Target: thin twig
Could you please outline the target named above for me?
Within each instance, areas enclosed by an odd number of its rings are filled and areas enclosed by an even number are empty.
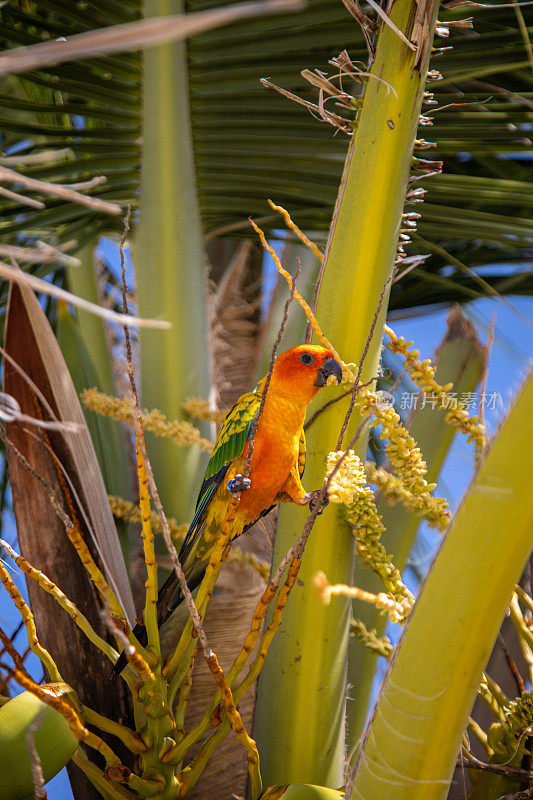
[[[463,767],[469,769],[476,769],[502,775],[509,777],[524,778],[531,780],[533,780],[533,772],[509,766],[497,764],[491,764],[480,761],[474,758],[463,760]]]
[[[17,565],[27,576],[33,580],[57,602],[75,622],[89,640],[114,663],[119,656],[113,647],[98,635],[87,618],[80,611],[74,603],[63,593],[60,588],[40,570],[34,567],[22,556],[13,549],[7,542],[0,538],[0,547]]]
[[[105,184],[107,181],[107,177],[104,175],[98,175],[89,180],[68,184],[54,184],[56,185],[78,191],[82,190],[85,191],[96,187]]]
[[[34,790],[34,797],[38,800],[47,800],[47,795],[44,784],[45,784],[44,777],[39,755],[35,743],[35,735],[37,731],[41,726],[45,708],[43,705],[32,722],[28,727],[25,734],[26,744],[31,763],[31,768]]]
[[[117,598],[92,556],[80,532],[63,508],[51,486],[46,481],[31,465],[23,454],[6,436],[0,428],[0,438],[8,449],[13,453],[27,471],[42,485],[57,516],[64,526],[67,535],[77,551],[78,555],[103,599],[109,604],[117,616],[123,616],[124,613]],[[56,455],[48,445],[42,441],[53,456],[56,463],[60,463]],[[80,507],[84,515],[82,507]]]
[[[280,345],[288,318],[288,312],[296,291],[296,282],[301,270],[301,262],[298,258],[296,271],[292,281],[290,295],[285,304],[283,318],[279,328],[277,337],[272,349],[271,358],[268,371],[263,389],[259,408],[252,422],[250,432],[248,451],[245,460],[242,474],[243,478],[247,478],[249,474],[251,461],[253,453],[256,432],[265,404],[279,345]]]
[[[264,0],[260,2],[245,2],[188,14],[177,14],[136,21],[85,32],[4,52],[0,57],[0,74],[13,74],[41,69],[49,65],[73,60],[134,50],[171,42],[248,17],[281,12],[293,12],[302,9],[302,3],[298,0]]]
[[[0,165],[5,166],[16,166],[39,165],[55,163],[67,158],[74,159],[74,152],[70,147],[57,150],[51,149],[29,154],[24,154],[20,153],[15,155],[5,156],[0,156]]]
[[[311,425],[315,422],[316,418],[319,416],[331,406],[343,399],[352,394],[353,388],[351,388],[334,398],[328,401],[317,410],[304,425],[304,431],[307,431]],[[378,379],[379,376],[374,376],[369,380],[358,386],[358,391],[368,386]]]
[[[323,484],[314,506],[307,519],[302,533],[292,546],[281,562],[271,583],[278,586],[283,573],[294,557],[301,558],[305,549],[306,544],[313,526],[320,511],[324,500],[326,499],[329,486],[334,476],[347,456],[348,452],[355,444],[362,432],[364,427],[370,419],[370,414],[361,421],[347,448],[336,463],[334,468]]]
[[[66,528],[73,527],[73,523],[68,514],[65,512],[52,488],[42,476],[33,468],[24,455],[5,435],[3,432],[0,432],[0,438],[6,446],[15,456],[19,460],[26,471],[30,474],[41,484],[48,496],[48,498],[56,514]]]
[[[24,622],[20,621],[13,632],[9,637],[10,642],[13,644],[20,631],[21,631],[23,627],[23,623]],[[5,648],[1,648],[3,649],[0,649],[0,657],[4,654],[5,650]]]
[[[56,263],[64,265],[77,267],[81,265],[80,259],[65,254],[62,250],[46,244],[36,247],[25,247],[10,245],[0,244],[0,257],[13,258],[19,261],[30,264],[39,264]]]
[[[13,200],[19,203],[41,210],[47,206],[42,202],[26,196],[0,186],[0,196],[6,197],[8,199]]]
[[[18,670],[26,674],[29,679],[30,677],[24,665],[22,656],[17,651],[8,635],[7,635],[0,626],[0,640],[3,645],[2,651],[0,651],[1,656],[3,652],[7,652],[13,661]],[[19,627],[24,624],[22,620]]]
[[[28,640],[30,647],[40,660],[53,681],[62,683],[63,679],[54,661],[48,650],[41,645],[38,638],[34,618],[30,608],[19,591],[4,565],[3,561],[0,559],[0,580],[3,584],[18,610],[23,621],[27,632]],[[21,671],[15,666],[16,681],[26,688],[27,672]]]
[[[4,348],[0,344],[0,353],[3,357],[24,381],[42,405],[51,419],[58,422],[59,420],[45,396],[29,375]]]
[[[354,388],[350,387],[350,388],[336,397],[332,398],[315,411],[314,413],[304,425],[304,431],[307,431],[311,425],[315,422],[316,418],[322,414],[325,410],[338,402],[343,399],[352,394]],[[375,379],[373,377],[372,381]]]
[[[156,607],[158,596],[157,578],[153,534],[150,523],[150,502],[148,489],[145,478],[147,456],[144,445],[144,432],[133,367],[133,356],[130,332],[128,324],[124,321],[123,328],[125,339],[127,363],[127,373],[129,381],[133,409],[137,467],[141,513],[142,517],[142,537],[144,549],[144,555],[147,572],[146,591],[146,599],[144,611],[144,619],[150,647],[154,649],[159,662],[158,668],[160,671],[161,648],[157,620],[157,612]],[[125,318],[128,313],[128,303],[126,269],[124,249],[127,236],[130,231],[131,206],[128,204],[123,231],[119,245],[119,250],[121,270],[122,302]]]
[[[498,642],[504,653],[504,655],[517,687],[517,692],[519,696],[524,692],[525,688],[523,680],[514,660],[510,654],[503,636],[499,632],[498,637]]]
[[[355,405],[357,394],[360,388],[359,384],[364,364],[371,342],[373,338],[375,329],[382,307],[386,290],[391,278],[389,277],[385,283],[381,292],[377,307],[372,321],[370,329],[358,367],[358,370],[352,391],[352,395],[339,436],[336,448],[336,452],[341,449],[345,434]]]
[[[119,251],[121,271],[122,302],[123,308],[123,329],[125,338],[127,362],[128,366],[128,377],[132,394],[135,399],[137,394],[133,370],[133,360],[130,333],[127,317],[129,316],[128,309],[128,294],[124,250],[126,239],[130,231],[131,206],[128,205],[124,223],[123,231],[119,245]]]
[[[125,320],[123,315],[108,309],[103,308],[54,285],[2,262],[0,262],[0,277],[13,281],[24,286],[29,286],[38,291],[79,307],[95,315],[120,324],[126,323],[133,326],[149,328],[166,329],[170,328],[170,323],[160,320],[144,320],[137,317],[129,317]]]
[[[314,312],[298,291],[296,289],[294,295],[307,317],[309,325],[323,346],[332,351],[334,357],[342,366],[344,363],[335,349],[333,345],[325,336],[320,328]],[[249,221],[259,237],[263,247],[272,257],[276,266],[278,273],[284,277],[291,289],[292,286],[292,278],[290,274],[283,266],[279,257],[272,246],[268,242],[263,231],[250,216]],[[310,339],[306,339],[306,343],[310,343]]]
[[[93,197],[89,197],[65,186],[32,178],[22,173],[0,166],[0,182],[4,181],[14,184],[18,184],[42,194],[48,194],[58,197],[63,200],[85,206],[93,210],[113,215],[117,215],[121,213],[122,209],[120,205],[106,201]],[[2,71],[1,65],[3,59],[7,57],[10,51],[5,51],[0,56],[0,74]],[[25,48],[20,48],[15,51],[20,54]],[[48,42],[43,44],[48,45]]]
[[[68,432],[78,432],[82,427],[80,424],[72,422],[47,421],[22,413],[19,403],[12,395],[0,391],[0,421],[10,423],[16,422],[19,423],[25,423],[50,430],[62,430]]]

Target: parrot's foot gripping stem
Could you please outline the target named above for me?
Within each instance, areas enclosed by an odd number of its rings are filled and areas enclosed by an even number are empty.
[[[321,515],[329,503],[329,499],[327,495],[320,501],[320,497],[322,490],[316,490],[311,492],[306,493],[305,498],[305,502],[309,502],[309,508],[312,512],[320,502],[320,509],[317,514]]]
[[[251,481],[249,478],[245,478],[242,474],[237,474],[228,482],[227,486],[228,490],[232,496],[239,496],[241,492],[249,490],[251,487]]]

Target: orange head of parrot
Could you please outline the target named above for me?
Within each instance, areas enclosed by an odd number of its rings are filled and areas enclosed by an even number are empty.
[[[303,404],[307,405],[320,389],[326,385],[330,376],[334,376],[339,384],[342,378],[342,369],[340,365],[335,359],[331,351],[319,346],[307,345],[301,345],[287,350],[278,357],[274,365],[269,392],[287,397]]]

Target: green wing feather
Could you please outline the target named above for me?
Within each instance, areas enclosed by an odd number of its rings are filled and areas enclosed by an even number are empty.
[[[223,468],[242,455],[249,435],[253,419],[259,408],[262,395],[252,392],[242,396],[228,413],[217,437],[211,457],[204,476],[204,482],[208,480]]]
[[[259,408],[261,400],[261,394],[252,392],[242,396],[228,413],[217,437],[212,454],[207,466],[202,485],[199,493],[194,516],[180,551],[180,560],[183,564],[192,550],[202,530],[201,523],[209,503],[223,479],[230,464],[242,455],[250,434],[250,430],[253,419]]]
[[[190,555],[192,556],[205,528],[207,510],[212,499],[223,480],[231,463],[242,455],[249,436],[252,422],[259,408],[261,400],[261,393],[249,393],[241,397],[229,412],[217,437],[198,497],[195,513],[179,554],[181,564],[185,567]],[[173,572],[160,590],[158,604],[158,619],[159,625],[163,624],[181,600],[181,592],[176,574]],[[205,561],[195,561],[194,557],[186,569],[187,582],[191,591],[199,584],[205,571]],[[299,446],[298,465],[301,476],[305,468],[306,452],[305,438],[302,430]],[[264,516],[279,502],[286,499],[281,492],[271,507],[264,510],[259,516]],[[251,522],[244,530],[251,526]]]

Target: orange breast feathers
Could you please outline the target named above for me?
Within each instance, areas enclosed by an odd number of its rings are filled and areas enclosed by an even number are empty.
[[[257,427],[249,475],[252,487],[241,495],[238,515],[243,517],[244,525],[254,521],[264,510],[273,505],[278,494],[283,493],[287,499],[299,504],[305,504],[308,498],[300,480],[298,464],[299,444],[308,405],[321,387],[317,383],[317,368],[333,355],[323,348],[307,345],[287,351],[278,358],[274,367],[262,414]],[[241,472],[248,449],[246,444],[242,458],[232,465],[227,477],[231,479],[233,475]],[[313,355],[313,363],[309,364],[299,361],[300,351]]]
[[[273,504],[277,495],[284,490],[294,471],[297,476],[297,482],[301,487],[299,493],[297,486],[292,493],[296,501],[303,499],[305,492],[300,483],[298,472],[299,441],[305,416],[305,409],[298,415],[291,413],[292,418],[299,416],[288,425],[281,412],[288,410],[283,402],[276,402],[273,397],[270,403],[267,397],[262,415],[257,428],[250,468],[251,489],[242,494],[239,506],[239,514],[243,515],[245,524],[252,522],[267,508]],[[241,472],[249,448],[246,444],[242,459],[230,471],[235,474]]]

